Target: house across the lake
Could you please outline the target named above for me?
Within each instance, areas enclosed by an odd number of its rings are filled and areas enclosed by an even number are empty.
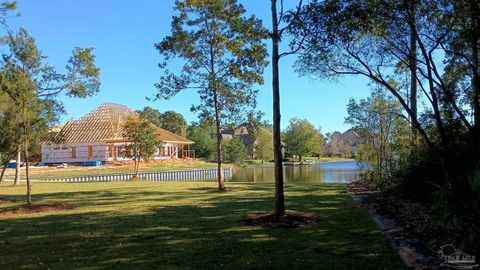
[[[124,125],[128,117],[138,114],[127,106],[110,103],[104,103],[77,120],[68,121],[61,129],[53,130],[50,135],[50,139],[43,143],[41,148],[42,164],[67,163],[75,163],[87,165],[116,161],[127,160],[121,154],[125,146],[130,143],[127,139],[122,136]],[[194,142],[183,137],[155,126],[157,137],[162,143],[161,147],[157,148],[153,159],[195,158],[194,151],[189,148]]]

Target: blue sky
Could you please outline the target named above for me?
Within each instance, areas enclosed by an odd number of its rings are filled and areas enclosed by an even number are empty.
[[[139,1],[103,0],[64,1],[60,0],[18,0],[18,7],[21,17],[10,19],[10,24],[13,29],[23,26],[36,39],[37,45],[48,58],[48,63],[62,70],[68,59],[74,46],[95,47],[96,63],[101,69],[101,90],[97,95],[84,99],[76,99],[61,97],[68,114],[62,117],[62,122],[71,118],[77,118],[104,102],[113,102],[127,105],[134,109],[140,109],[146,106],[151,106],[161,111],[174,110],[184,115],[189,123],[198,117],[189,111],[191,104],[198,104],[199,100],[195,91],[181,93],[172,99],[154,102],[144,99],[155,94],[154,83],[158,81],[162,71],[157,67],[161,57],[154,48],[154,44],[170,33],[170,22],[173,15],[174,0],[143,0]],[[306,118],[325,133],[337,130],[342,131],[350,128],[343,123],[346,115],[346,105],[350,97],[365,97],[369,95],[368,81],[362,78],[346,77],[335,83],[329,83],[311,78],[300,78],[291,68],[296,56],[290,56],[281,60],[280,66],[281,90],[282,129],[286,128],[291,117]],[[265,113],[265,118],[272,121],[271,66],[265,70],[265,84],[258,87],[259,91],[257,108]],[[239,0],[247,8],[247,14],[253,14],[262,19],[266,27],[271,27],[269,1],[247,0]]]

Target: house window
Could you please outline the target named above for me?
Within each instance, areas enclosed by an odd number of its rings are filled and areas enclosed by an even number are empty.
[[[92,158],[93,154],[93,146],[88,146],[88,158]]]
[[[75,159],[76,157],[76,147],[72,147],[71,150],[71,158]]]

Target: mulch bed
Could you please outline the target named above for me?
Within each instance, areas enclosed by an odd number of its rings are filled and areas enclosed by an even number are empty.
[[[23,205],[19,207],[2,210],[0,212],[0,216],[6,216],[19,215],[37,213],[55,212],[69,210],[73,209],[73,207],[67,204],[63,203],[54,203],[50,204],[36,204],[28,206],[29,205]]]
[[[316,216],[310,213],[294,212],[287,212],[285,216],[281,217],[276,217],[273,213],[267,212],[255,212],[247,215],[242,221],[244,224],[252,226],[259,226],[275,228],[295,228],[308,227],[312,226],[320,221],[319,217]]]
[[[398,251],[400,255],[409,266],[418,269],[440,269],[439,265],[442,260],[436,256],[441,246],[453,242],[453,239],[449,239],[447,231],[439,224],[431,222],[431,218],[432,208],[403,198],[397,194],[393,193],[380,193],[373,190],[371,181],[359,181],[353,183],[348,186],[348,190],[354,199],[358,200],[361,204],[372,216],[375,221],[384,225],[379,225],[389,239]]]

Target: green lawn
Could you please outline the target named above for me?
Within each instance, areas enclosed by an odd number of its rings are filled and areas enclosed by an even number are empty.
[[[320,157],[320,159],[317,158],[319,157],[303,157],[303,159],[308,160],[312,160],[322,162],[340,161],[350,161],[354,159],[339,157]],[[297,161],[299,160],[292,159],[292,161]]]
[[[311,160],[321,162],[341,161],[351,161],[352,159],[337,157],[320,157],[320,159],[317,157],[304,157],[301,159],[306,160]],[[258,165],[262,164],[262,160],[256,160],[252,159],[250,160],[246,160],[246,164],[251,165]],[[298,158],[289,158],[289,161],[294,162],[298,162]],[[266,161],[264,161],[263,164],[274,164],[274,162]]]
[[[32,167],[30,171],[30,176],[34,179],[42,179],[55,178],[72,177],[83,176],[100,175],[123,174],[128,174],[133,172],[133,162],[130,166],[126,165],[121,167],[112,167],[108,166],[94,167],[88,167],[74,166],[66,168],[46,167]],[[152,163],[148,167],[141,164],[139,172],[152,172],[169,171],[180,170],[203,169],[209,169],[216,168],[218,164],[211,162],[207,162],[196,160],[192,160],[190,161],[186,161],[179,163]],[[14,169],[8,169],[6,175],[6,179],[13,179],[15,171]],[[22,166],[21,173],[23,179],[25,176],[25,171]],[[227,168],[232,165],[224,164],[224,167]]]
[[[249,159],[251,160],[247,160],[244,162],[248,165],[253,165],[270,164],[274,164],[274,162],[269,161],[265,160],[265,161],[253,159]]]
[[[66,202],[76,208],[63,212],[7,217],[0,217],[0,269],[343,269],[404,269],[401,260],[392,250],[367,213],[354,202],[346,192],[344,185],[320,184],[288,184],[286,188],[287,208],[292,210],[317,213],[322,221],[311,228],[277,229],[245,226],[240,221],[243,216],[253,211],[270,211],[273,204],[273,184],[245,184],[226,183],[232,191],[225,193],[212,192],[216,183],[160,182],[138,182],[92,183],[33,183],[33,199],[35,203],[56,202]],[[0,188],[0,198],[16,199],[17,203],[0,203],[0,209],[13,207],[23,202],[24,187],[13,187],[2,184]]]

